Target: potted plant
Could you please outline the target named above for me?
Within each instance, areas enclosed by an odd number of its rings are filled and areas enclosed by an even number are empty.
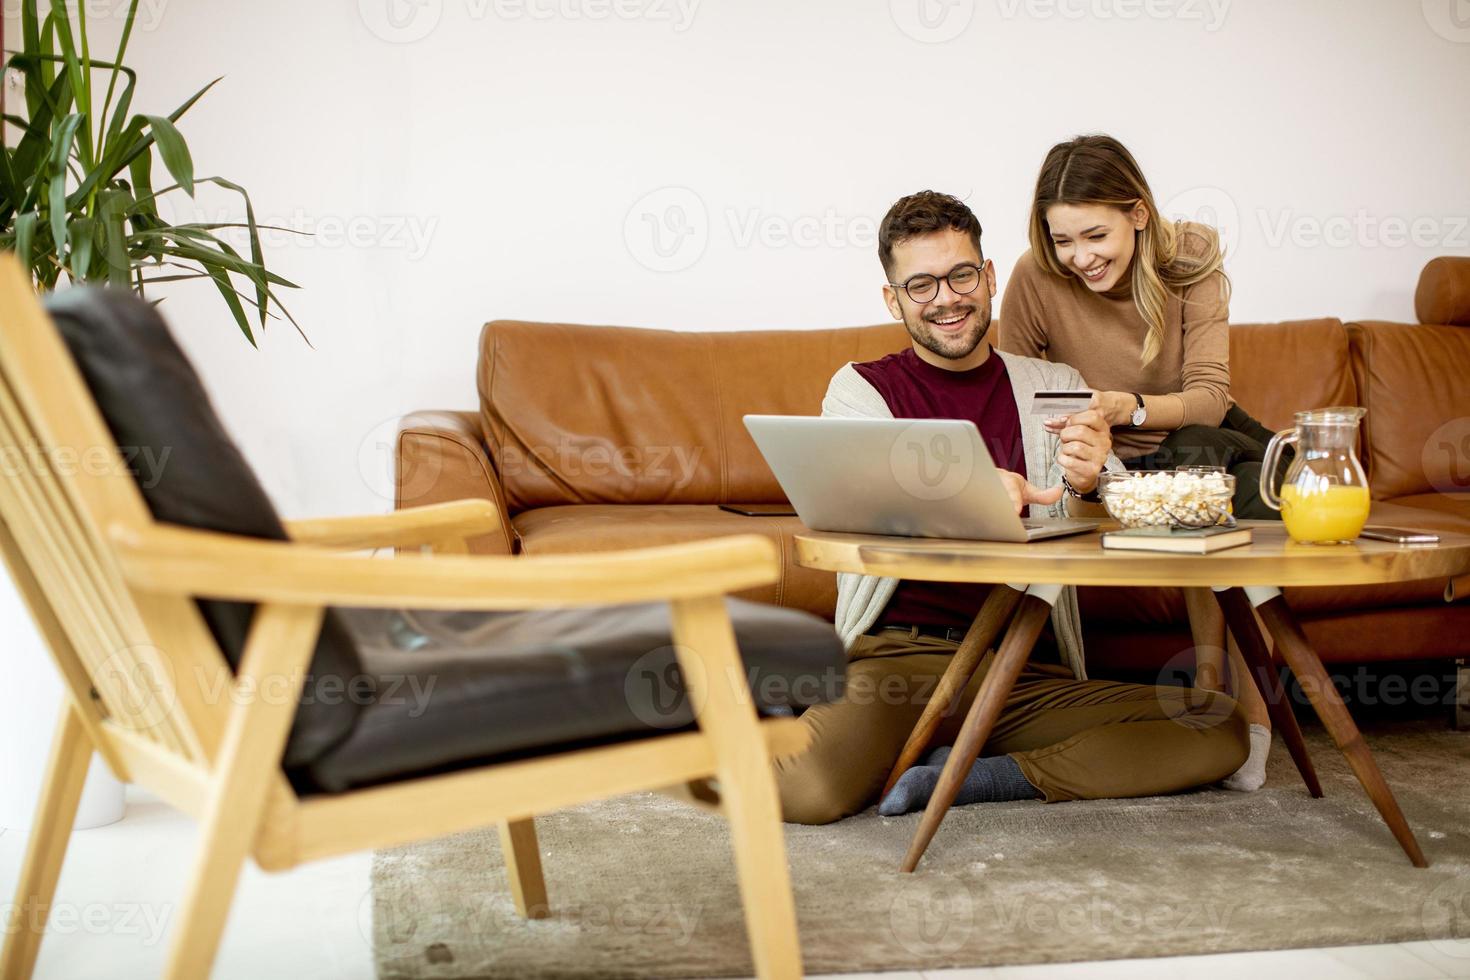
[[[5,51],[5,84],[0,84],[5,139],[0,139],[0,249],[14,251],[29,268],[39,291],[66,284],[103,283],[130,288],[145,296],[151,284],[208,278],[218,290],[235,324],[252,346],[269,319],[280,315],[296,326],[277,293],[294,285],[266,269],[252,203],[244,188],[222,177],[196,177],[190,151],[176,124],[218,81],[211,82],[167,116],[133,111],[136,74],[123,64],[139,1],[130,0],[116,56],[106,62],[92,59],[87,31],[87,4],[64,0],[22,0],[20,51]],[[0,826],[20,827],[28,823],[39,788],[46,745],[62,695],[58,679],[13,587],[0,584],[8,678],[25,693],[3,716],[5,731],[0,733],[0,784],[7,787],[0,810]],[[212,184],[239,195],[244,201],[245,222],[172,224],[162,217],[158,204],[168,194],[190,195],[199,184]],[[111,823],[122,816],[122,788],[95,760],[77,821],[78,828]],[[10,80],[23,81],[24,107],[5,104],[5,90]],[[247,255],[219,234],[229,228],[248,238]]]
[[[18,141],[4,140],[0,172],[0,248],[16,252],[30,268],[38,288],[49,291],[61,283],[110,283],[146,294],[148,285],[191,279],[212,279],[238,328],[253,346],[256,342],[252,322],[264,329],[269,318],[280,315],[301,330],[279,299],[279,290],[296,286],[266,269],[253,207],[245,189],[222,177],[196,177],[190,151],[176,124],[220,79],[210,82],[171,113],[160,115],[133,111],[136,73],[123,64],[140,0],[129,2],[116,55],[109,61],[93,60],[88,43],[86,5],[57,0],[23,0],[21,5],[22,43],[20,51],[6,53],[7,76],[23,79],[25,115],[18,115],[0,98],[6,124],[21,132]],[[191,197],[199,184],[211,184],[239,195],[244,201],[245,222],[171,224],[162,217],[158,205],[166,195],[182,193]],[[248,239],[248,257],[218,234],[225,229],[242,229]]]

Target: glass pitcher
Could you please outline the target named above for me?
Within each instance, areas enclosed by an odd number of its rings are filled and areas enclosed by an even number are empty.
[[[1295,542],[1319,544],[1346,543],[1356,538],[1367,520],[1371,503],[1366,475],[1356,453],[1359,424],[1367,410],[1349,405],[1295,413],[1296,428],[1279,431],[1269,442],[1260,474],[1260,491],[1263,502],[1280,512],[1288,533]],[[1273,485],[1282,450],[1288,445],[1296,445],[1296,456],[1283,477],[1279,496]]]

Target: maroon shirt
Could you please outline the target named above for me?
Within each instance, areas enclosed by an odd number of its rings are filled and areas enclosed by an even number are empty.
[[[955,372],[929,365],[910,348],[875,361],[854,364],[854,369],[880,393],[895,418],[970,420],[978,426],[983,441],[999,468],[1022,474],[1026,473],[1019,414],[1004,360],[993,352],[983,365],[967,371]],[[948,583],[902,580],[875,625],[925,625],[966,628],[974,618],[992,586],[978,583]]]

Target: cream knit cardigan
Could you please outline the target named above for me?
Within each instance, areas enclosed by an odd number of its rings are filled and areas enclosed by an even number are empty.
[[[1063,474],[1056,461],[1058,439],[1042,425],[1042,417],[1029,414],[1034,393],[1039,390],[1075,389],[1088,387],[1078,372],[1069,366],[993,350],[1005,363],[1020,419],[1027,480],[1042,490],[1060,484]],[[847,648],[872,627],[896,590],[899,579],[840,572],[834,625]],[[848,363],[834,374],[822,404],[822,416],[853,418],[893,418],[892,414],[881,394]],[[1078,679],[1087,679],[1075,587],[1066,587],[1053,608],[1052,623],[1064,663]],[[1067,517],[1067,495],[1048,509],[1048,517]],[[1120,470],[1124,467],[1111,452],[1106,462],[1107,470]]]

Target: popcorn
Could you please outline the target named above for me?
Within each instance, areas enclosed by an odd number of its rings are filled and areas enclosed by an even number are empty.
[[[1229,514],[1234,488],[1234,477],[1217,471],[1155,471],[1131,473],[1107,473],[1102,476],[1100,491],[1104,503],[1110,515],[1125,527],[1178,525],[1200,527],[1212,526]]]

